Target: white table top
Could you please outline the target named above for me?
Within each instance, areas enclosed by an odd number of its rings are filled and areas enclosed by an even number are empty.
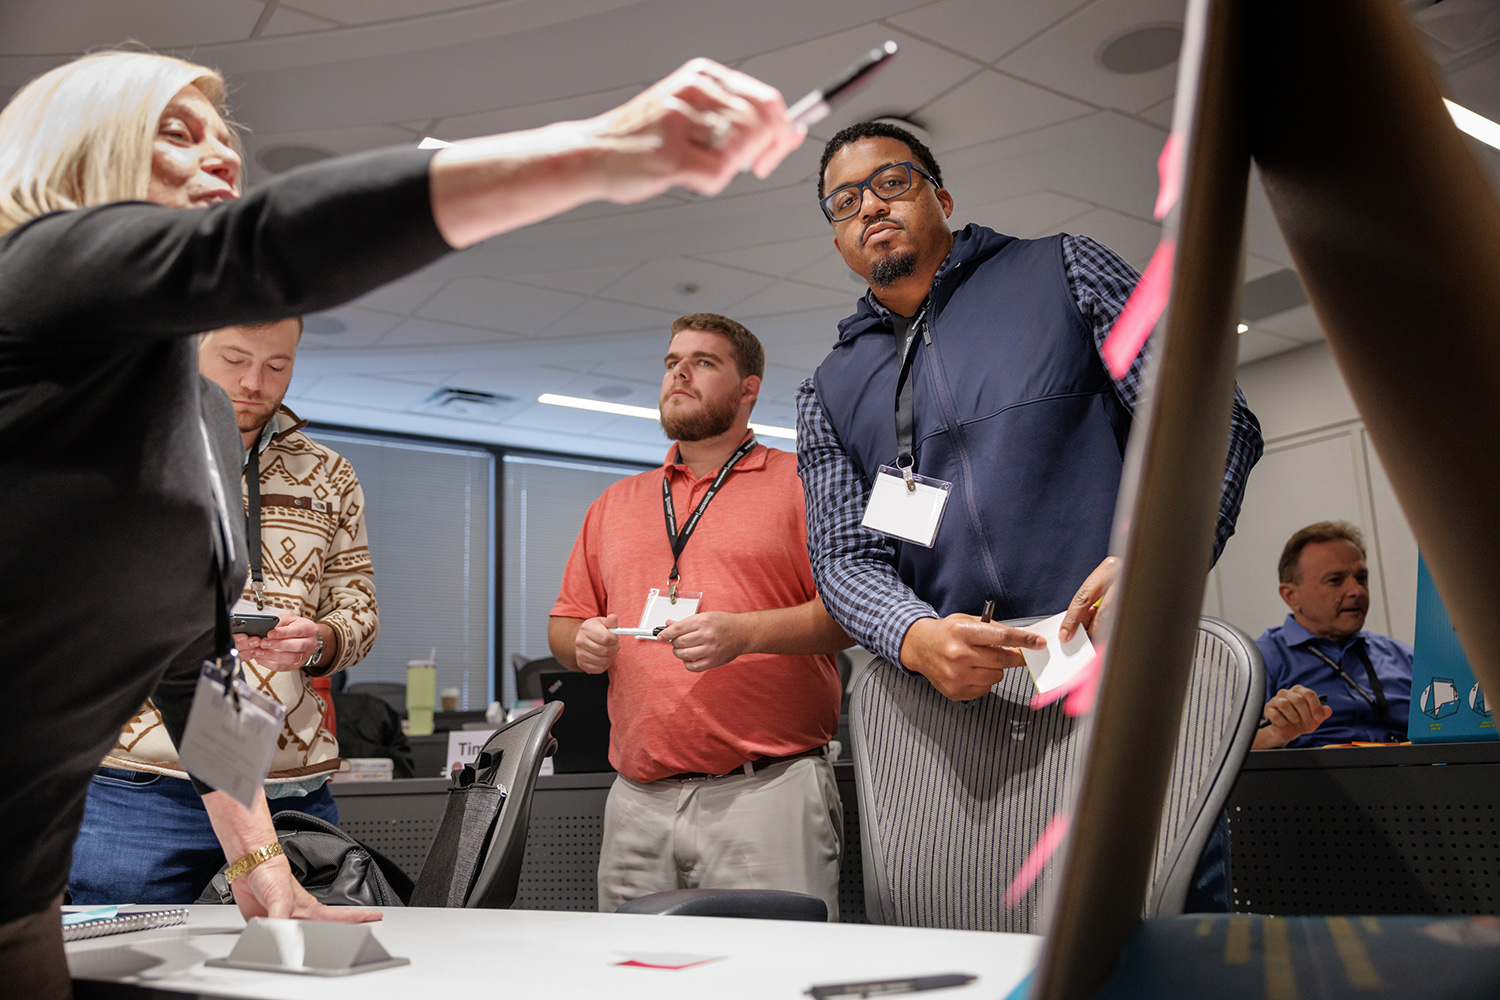
[[[1033,967],[1042,943],[1039,936],[846,924],[545,911],[390,908],[374,934],[391,955],[412,959],[409,966],[333,978],[204,967],[204,960],[229,954],[244,924],[234,906],[194,906],[189,925],[68,943],[67,956],[74,977],[226,997],[331,1000],[378,1000],[385,997],[427,1000],[439,988],[444,996],[474,995],[537,998],[607,997],[611,1000],[704,1000],[794,1000],[813,984],[949,973],[973,973],[980,978],[968,986],[920,996],[944,1000],[1001,1000]],[[720,956],[720,960],[677,971],[618,966],[633,957],[665,952]]]

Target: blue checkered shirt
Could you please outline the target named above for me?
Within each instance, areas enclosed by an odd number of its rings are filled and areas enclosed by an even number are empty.
[[[938,617],[937,611],[902,581],[896,567],[896,546],[890,538],[860,525],[871,489],[841,445],[816,396],[811,377],[797,390],[798,469],[806,494],[808,548],[815,581],[826,608],[856,642],[897,664],[901,644],[910,626],[923,617]],[[1064,236],[1062,243],[1066,276],[1082,317],[1091,327],[1098,352],[1140,275],[1109,248],[1085,236]],[[1263,451],[1259,424],[1236,385],[1228,452],[1216,530],[1215,561],[1234,530],[1249,472]],[[1151,340],[1114,387],[1121,402],[1133,414],[1139,397],[1143,371],[1149,363],[1153,345]],[[871,306],[890,315],[873,295],[866,295]]]

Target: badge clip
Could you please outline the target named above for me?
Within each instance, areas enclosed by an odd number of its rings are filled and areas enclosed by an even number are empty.
[[[263,583],[259,579],[252,582],[252,588],[256,605],[258,611],[264,611],[265,607],[265,595]]]

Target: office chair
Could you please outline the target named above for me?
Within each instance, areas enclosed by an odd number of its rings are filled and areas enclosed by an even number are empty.
[[[412,906],[507,908],[515,902],[526,843],[531,801],[543,758],[551,755],[557,744],[550,731],[564,708],[560,702],[536,708],[494,732],[481,750],[480,761],[488,754],[492,761],[479,769],[475,785],[451,788],[444,817],[411,896]]]
[[[406,685],[402,683],[371,681],[347,684],[343,693],[372,695],[381,699],[391,706],[402,718],[406,718]]]
[[[1027,670],[1014,668],[987,695],[966,704],[948,701],[924,678],[880,660],[856,681],[851,706],[851,728],[860,810],[867,915],[872,923],[1015,932],[1040,932],[1039,904],[1059,864],[1056,856],[1014,909],[1002,905],[1007,888],[1055,813],[1074,799],[1090,720],[1066,716],[1060,701],[1034,711],[1028,706],[1035,690]],[[1181,913],[1198,859],[1218,819],[1252,741],[1264,698],[1264,668],[1253,641],[1229,624],[1206,617],[1200,623],[1193,668],[1158,839],[1149,899],[1141,901],[1147,916]],[[1007,623],[1021,627],[1039,620],[1032,618]]]

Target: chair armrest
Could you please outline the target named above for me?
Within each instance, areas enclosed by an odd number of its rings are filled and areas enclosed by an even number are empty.
[[[792,891],[745,889],[717,889],[703,888],[665,891],[647,895],[624,903],[615,911],[620,913],[709,916],[760,919],[796,920],[826,922],[828,918],[827,906],[821,898]]]

